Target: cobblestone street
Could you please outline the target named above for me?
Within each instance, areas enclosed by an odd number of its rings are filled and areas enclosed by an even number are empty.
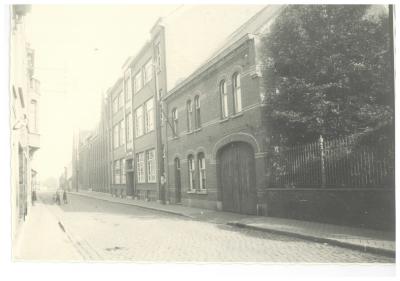
[[[40,197],[46,208],[53,213],[62,224],[78,252],[87,260],[104,260],[192,262],[280,262],[349,263],[394,262],[394,259],[386,257],[303,240],[286,236],[267,233],[224,225],[192,220],[178,216],[136,207],[102,201],[94,199],[70,195],[70,204],[58,206],[54,204],[50,193],[41,193]]]

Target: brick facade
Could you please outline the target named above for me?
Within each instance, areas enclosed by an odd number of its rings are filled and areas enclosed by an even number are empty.
[[[256,44],[254,37],[246,35],[221,54],[212,60],[206,68],[176,90],[172,90],[165,99],[171,119],[172,110],[176,109],[178,113],[178,131],[175,137],[170,127],[168,131],[168,199],[175,204],[177,198],[182,197],[182,203],[189,206],[216,209],[223,209],[221,199],[220,180],[218,174],[218,153],[230,143],[240,142],[248,144],[252,149],[254,153],[256,184],[257,193],[260,200],[258,204],[260,209],[266,179],[265,164],[265,143],[266,133],[262,122],[260,94],[262,90],[260,75],[257,71]],[[189,100],[194,101],[196,95],[200,98],[200,127],[188,130],[187,104]],[[232,80],[234,74],[240,74],[240,81],[242,108],[240,112],[234,113],[233,91]],[[199,190],[199,173],[197,157],[200,153],[204,153],[206,169],[206,190]],[[220,92],[220,82],[225,80],[228,99],[228,116],[224,118],[222,112],[222,100]],[[195,190],[190,190],[188,159],[189,154],[195,157]],[[181,195],[176,194],[175,159],[179,159],[181,172]]]

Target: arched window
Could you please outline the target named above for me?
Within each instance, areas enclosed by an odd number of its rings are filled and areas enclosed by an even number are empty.
[[[175,107],[172,111],[172,117],[173,125],[172,123],[173,128],[171,129],[173,129],[173,133],[174,137],[177,137],[178,135],[178,113],[176,108]]]
[[[242,106],[241,87],[241,80],[240,73],[235,73],[232,77],[233,96],[234,108],[234,113],[237,113],[242,111]]]
[[[201,123],[200,106],[200,100],[198,95],[194,97],[195,111],[195,128],[197,129],[201,127]]]
[[[197,157],[198,161],[198,166],[199,184],[199,189],[201,190],[205,190],[206,188],[206,173],[205,160],[205,156],[203,152],[199,152]]]
[[[192,121],[193,111],[192,104],[191,100],[188,100],[186,106],[187,104],[187,130],[188,132],[192,131]]]
[[[189,184],[189,190],[195,190],[195,166],[194,159],[193,155],[189,155],[188,158],[188,166]]]
[[[224,80],[223,79],[220,83],[219,92],[220,90],[221,106],[221,117],[223,118],[227,118],[229,113],[228,104],[228,99],[226,81]]]

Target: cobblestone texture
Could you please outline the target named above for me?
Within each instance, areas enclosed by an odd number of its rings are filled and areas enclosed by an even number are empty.
[[[76,241],[77,247],[83,248],[87,255],[86,259],[103,260],[186,262],[301,262],[324,263],[370,263],[374,262],[393,263],[394,259],[386,257],[303,240],[290,237],[206,222],[196,221],[182,217],[146,209],[77,196],[70,196],[70,203],[59,207],[53,204],[50,194],[42,194],[42,200],[62,221],[67,231]]]

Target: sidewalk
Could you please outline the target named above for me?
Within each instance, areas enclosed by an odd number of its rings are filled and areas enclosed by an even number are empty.
[[[14,260],[19,261],[79,261],[83,260],[82,257],[73,245],[73,244],[65,232],[61,228],[57,219],[43,203],[39,201],[30,209],[30,213],[27,220],[22,226],[20,235],[14,246],[13,250]]]
[[[148,202],[139,200],[127,199],[112,197],[110,194],[94,192],[80,191],[79,193],[75,192],[70,192],[73,194],[112,202],[141,207],[147,209],[156,210],[182,216],[197,220],[248,228],[280,234],[287,235],[318,242],[326,243],[347,248],[385,255],[391,257],[395,257],[395,233],[368,229],[304,221],[279,218],[252,216],[226,212],[187,207],[180,205],[164,205],[154,202]]]

